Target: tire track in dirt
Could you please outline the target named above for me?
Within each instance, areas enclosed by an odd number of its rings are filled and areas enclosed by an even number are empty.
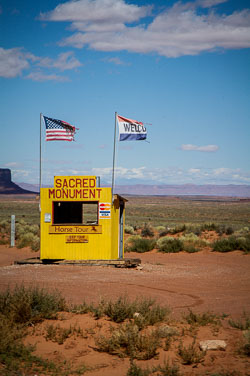
[[[151,290],[167,292],[167,293],[174,294],[181,296],[186,296],[194,300],[194,303],[187,305],[177,306],[171,307],[176,309],[183,308],[191,308],[199,306],[203,304],[204,302],[204,300],[200,298],[200,297],[193,294],[183,293],[172,290],[165,289],[163,288],[159,288],[148,286],[137,284],[127,283],[123,284],[129,286],[140,287],[145,289],[149,289]],[[110,282],[113,283],[117,283],[115,282]]]

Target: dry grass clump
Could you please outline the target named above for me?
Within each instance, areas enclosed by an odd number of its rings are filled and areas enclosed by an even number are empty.
[[[47,318],[56,317],[56,313],[65,308],[65,301],[57,292],[51,293],[39,288],[33,288],[27,289],[22,286],[15,288],[12,292],[8,289],[5,293],[0,293],[0,353],[1,375],[18,375],[24,374],[23,370],[25,370],[25,374],[31,374],[31,370],[35,367],[43,371],[44,374],[60,374],[60,370],[52,363],[31,354],[36,349],[32,346],[26,346],[21,342],[26,334],[27,326]]]
[[[233,327],[237,329],[244,330],[250,330],[250,314],[245,312],[244,311],[242,319],[238,320],[233,320],[229,319],[229,324]]]
[[[126,296],[121,296],[115,301],[104,301],[103,299],[97,307],[92,307],[92,312],[94,312],[96,318],[99,318],[105,315],[109,317],[113,322],[120,323],[126,320],[133,320],[139,329],[140,330],[147,326],[152,325],[164,321],[166,317],[170,314],[170,309],[167,307],[162,307],[157,304],[156,305],[154,300],[145,298],[139,298],[131,302]]]
[[[78,337],[83,337],[84,335],[82,329],[78,326],[75,325],[68,328],[63,328],[59,325],[51,325],[53,324],[46,326],[46,331],[45,338],[47,341],[50,340],[59,344],[63,344],[67,338],[68,338],[74,335]]]
[[[196,345],[196,341],[194,337],[193,343],[186,347],[184,347],[182,342],[180,342],[178,349],[178,354],[181,359],[183,364],[188,365],[197,364],[201,362],[206,354],[206,352],[205,351],[201,351]]]
[[[130,367],[128,371],[126,376],[149,376],[153,375],[158,376],[181,376],[178,365],[170,365],[169,361],[164,363],[163,365],[156,366],[151,369],[147,368],[148,369],[143,369],[137,365],[135,364],[133,360],[131,360],[130,363]]]
[[[120,325],[119,329],[110,328],[111,336],[108,338],[101,336],[96,339],[96,344],[99,351],[106,352],[110,354],[117,355],[120,357],[129,357],[133,359],[147,360],[153,358],[157,355],[157,350],[160,345],[160,338],[158,335],[157,330],[153,330],[146,334],[142,334],[139,330],[138,326],[131,322]]]
[[[193,325],[201,326],[205,326],[209,324],[220,324],[220,319],[214,314],[210,312],[205,312],[201,314],[197,313],[195,313],[190,309],[189,308],[189,313],[186,315],[184,315],[184,319],[186,320],[188,324]]]
[[[248,328],[243,334],[243,339],[241,343],[238,351],[239,353],[240,354],[244,356],[250,357],[250,331]]]

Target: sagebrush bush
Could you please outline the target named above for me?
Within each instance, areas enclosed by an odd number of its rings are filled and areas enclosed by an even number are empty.
[[[175,234],[183,232],[186,230],[186,225],[184,224],[182,225],[178,225],[173,228],[171,228],[169,229],[169,233],[174,235]]]
[[[38,236],[31,232],[26,232],[19,236],[18,240],[17,241],[17,248],[22,248],[30,246],[32,249],[32,250],[36,251],[40,249],[40,239]]]
[[[250,251],[250,237],[244,237],[238,238],[234,236],[230,236],[229,238],[221,239],[217,240],[213,245],[213,251],[222,252],[228,252],[236,250],[241,250],[245,252],[245,253],[249,253]]]
[[[144,224],[143,228],[141,230],[141,236],[146,237],[152,237],[154,236],[154,232],[152,228],[152,227],[147,224]]]
[[[184,246],[183,242],[179,239],[173,238],[167,236],[159,239],[158,238],[157,244],[157,248],[158,248],[160,252],[171,253],[176,253],[184,250]]]
[[[30,288],[26,288],[23,286],[16,286],[14,290],[9,289],[2,293],[0,293],[0,313],[6,317],[11,321],[15,323],[28,323],[40,321],[40,320],[55,317],[57,312],[64,310],[66,307],[65,299],[61,297],[60,293],[56,291],[52,292],[49,292],[43,289],[36,287]]]
[[[166,230],[166,227],[161,225],[157,226],[154,228],[156,229],[158,233],[162,233],[161,232]]]
[[[134,230],[133,226],[127,225],[125,225],[125,229],[124,230],[126,234],[130,234],[133,235],[134,234]]]
[[[142,253],[150,251],[153,249],[154,249],[156,243],[154,239],[149,239],[138,237],[134,237],[129,240],[130,246],[127,247],[127,251]]]

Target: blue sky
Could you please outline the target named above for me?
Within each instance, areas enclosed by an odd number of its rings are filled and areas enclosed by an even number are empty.
[[[52,184],[54,175],[99,175],[107,184],[111,182],[113,150],[114,118],[115,110],[119,115],[147,123],[148,141],[137,141],[117,142],[116,184],[250,184],[250,10],[249,1],[239,0],[152,1],[146,0],[77,0],[73,1],[53,0],[0,0],[0,82],[1,90],[0,113],[1,136],[0,141],[0,168],[11,168],[13,181],[37,184],[39,180],[39,141],[40,113],[52,118],[64,120],[79,128],[75,138],[77,142],[45,142],[45,127],[43,126],[42,148],[43,184]]]

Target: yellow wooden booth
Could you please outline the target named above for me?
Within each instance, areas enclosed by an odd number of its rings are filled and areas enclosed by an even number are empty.
[[[122,259],[124,255],[124,230],[125,208],[125,199],[118,195],[114,195],[113,204],[111,188],[104,188],[97,185],[95,176],[54,176],[54,188],[41,188],[40,194],[41,216],[41,233],[40,260],[111,260]]]

